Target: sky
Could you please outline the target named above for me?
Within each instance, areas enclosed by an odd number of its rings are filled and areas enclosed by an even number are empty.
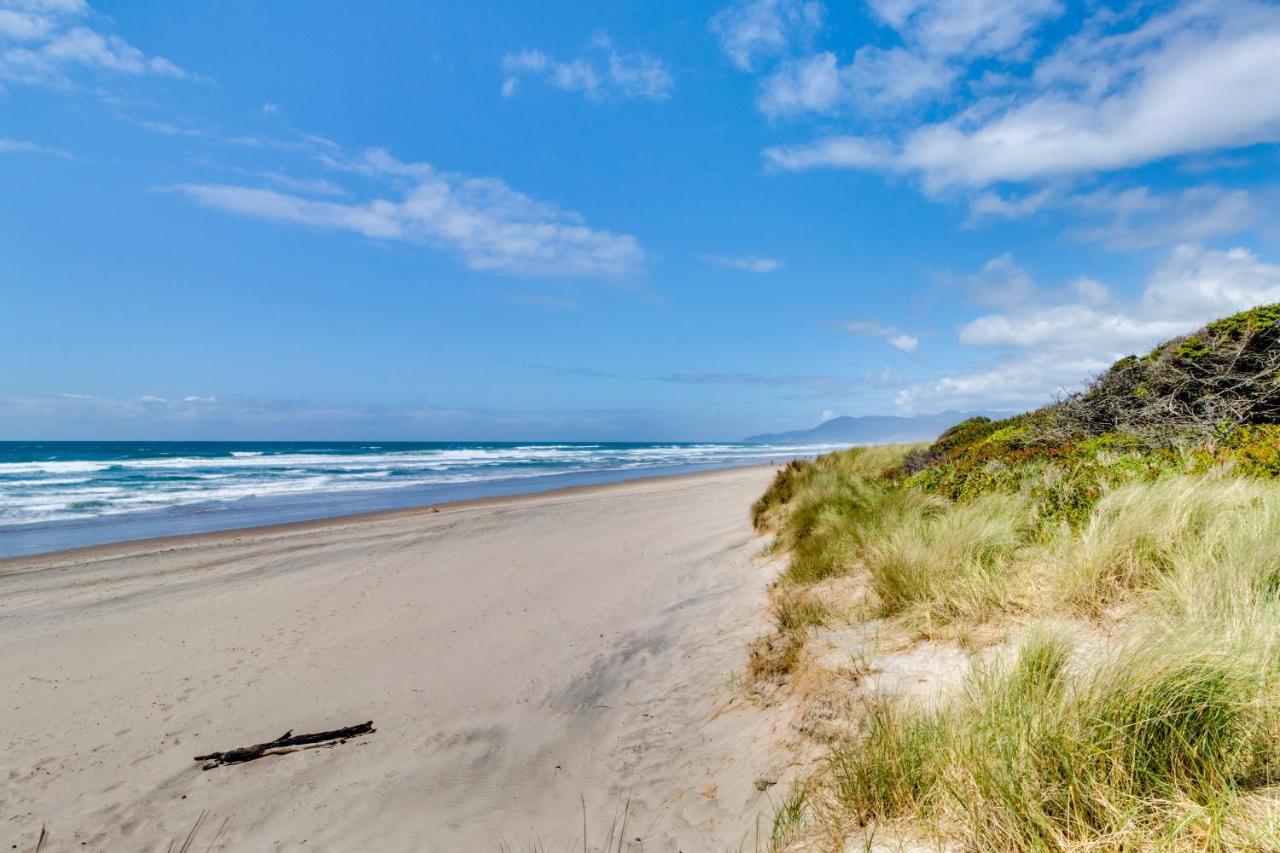
[[[663,3],[241,0],[169,3],[0,0],[0,439],[437,439],[718,440],[813,425],[830,416],[1028,409],[1069,391],[1116,359],[1227,313],[1280,299],[1280,5],[1273,2],[1078,3],[1067,0],[767,0]]]

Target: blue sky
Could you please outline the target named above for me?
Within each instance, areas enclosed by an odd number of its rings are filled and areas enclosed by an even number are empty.
[[[1237,309],[1280,299],[1276,176],[1280,153],[1280,5],[1254,2],[1073,3],[1066,0],[756,0],[744,3],[281,2],[155,3],[0,0],[0,438],[508,438],[717,439],[811,425],[832,414],[915,413],[1036,406],[1123,355]]]

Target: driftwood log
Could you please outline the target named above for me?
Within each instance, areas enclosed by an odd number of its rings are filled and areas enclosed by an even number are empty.
[[[222,752],[217,752],[193,757],[197,761],[208,761],[202,769],[207,770],[220,766],[247,762],[269,755],[279,755],[306,749],[334,746],[351,738],[375,732],[372,721],[330,731],[296,735],[290,730],[280,737],[272,741]]]

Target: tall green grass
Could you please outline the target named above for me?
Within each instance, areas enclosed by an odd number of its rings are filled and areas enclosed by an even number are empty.
[[[962,620],[978,622],[1001,610],[1011,595],[1011,574],[1016,553],[1027,543],[1029,526],[1025,507],[1013,496],[991,495],[965,504],[939,504],[936,499],[919,507],[926,510],[902,514],[883,525],[864,544],[863,559],[881,616],[900,616],[918,626]]]
[[[867,706],[861,737],[835,749],[825,775],[845,826],[898,824],[979,850],[1280,849],[1280,482],[1217,467],[1188,475],[1189,466],[1145,469],[1136,461],[1134,477],[1088,481],[1089,467],[1058,468],[1038,456],[1033,470],[1005,475],[993,461],[987,474],[1022,487],[974,492],[957,499],[926,489],[927,478],[884,475],[856,456],[801,465],[787,474],[786,496],[765,508],[766,525],[791,552],[791,563],[774,597],[781,636],[804,637],[823,621],[802,618],[803,607],[820,607],[805,593],[827,578],[848,574],[865,578],[872,613],[912,635],[950,625],[954,639],[989,621],[1025,638],[1014,652],[982,655],[961,691],[926,709],[879,696]],[[1074,625],[1026,633],[1025,624]],[[1097,464],[1108,471],[1117,463],[1100,450]],[[1067,638],[1071,630],[1085,630],[1087,642]]]
[[[1219,474],[1208,476],[1170,476],[1151,483],[1123,485],[1102,497],[1085,527],[1077,535],[1065,530],[1056,538],[1046,560],[1052,579],[1069,602],[1093,614],[1128,597],[1135,591],[1153,588],[1175,577],[1206,573],[1253,572],[1258,556],[1274,550],[1267,544],[1280,528],[1280,492],[1275,483]]]
[[[980,668],[971,676],[964,693],[933,712],[913,711],[885,699],[869,711],[865,739],[833,756],[833,773],[842,805],[863,822],[908,817],[980,850],[1146,849],[1157,846],[1225,850],[1248,836],[1247,815],[1235,807],[1244,795],[1269,788],[1277,779],[1280,734],[1273,705],[1277,697],[1274,662],[1246,649],[1222,646],[1205,637],[1178,638],[1145,636],[1095,664],[1072,663],[1070,646],[1061,638],[1042,636],[1031,639],[1012,662]]]

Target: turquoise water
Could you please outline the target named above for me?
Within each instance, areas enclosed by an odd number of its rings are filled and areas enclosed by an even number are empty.
[[[728,467],[812,455],[829,446],[695,443],[223,442],[0,442],[0,556],[24,555],[63,548],[164,535],[209,531],[478,497],[529,492],[567,485],[607,482],[641,476]]]

